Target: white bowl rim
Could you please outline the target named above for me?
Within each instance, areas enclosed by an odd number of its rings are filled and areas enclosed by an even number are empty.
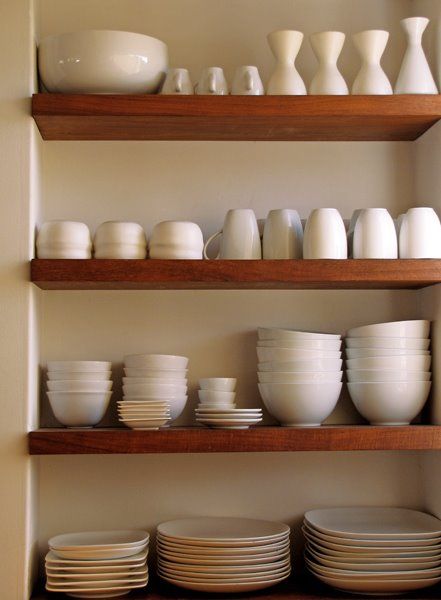
[[[49,41],[53,39],[71,36],[81,34],[111,33],[114,34],[126,34],[131,36],[135,36],[145,38],[159,42],[167,49],[167,44],[161,40],[152,36],[137,32],[123,30],[105,29],[84,29],[82,30],[70,31],[57,34],[53,34],[46,36],[40,41],[39,46],[44,43]]]

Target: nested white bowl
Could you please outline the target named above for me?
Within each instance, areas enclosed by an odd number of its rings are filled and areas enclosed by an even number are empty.
[[[112,374],[110,370],[108,371],[47,371],[48,380],[52,381],[67,380],[74,381],[72,380],[83,381],[103,381],[110,380]]]
[[[390,369],[391,370],[377,370],[373,369],[357,370],[348,369],[346,372],[348,381],[351,382],[382,382],[393,381],[397,382],[404,381],[430,381],[431,375],[431,371],[402,371]]]
[[[291,348],[258,348],[256,349],[259,362],[280,362],[297,360],[312,359],[329,358],[337,359],[341,358],[341,352],[335,351],[307,350]]]
[[[218,403],[225,404],[234,402],[236,396],[236,392],[230,392],[214,390],[198,390],[199,399],[202,404],[209,403]]]
[[[88,372],[93,371],[98,372],[111,370],[112,363],[105,361],[50,361],[47,363],[48,367],[48,371],[60,371],[83,372]]]
[[[336,371],[334,372],[258,372],[258,379],[260,383],[304,383],[320,381],[323,382],[338,382],[342,380],[343,371]]]
[[[48,391],[75,391],[98,392],[105,392],[111,390],[113,382],[111,381],[95,381],[91,380],[87,381],[83,380],[60,380],[56,381],[47,381]]]
[[[410,381],[408,382],[388,382],[348,383],[348,389],[352,400],[359,413],[372,424],[381,425],[407,425],[419,414],[427,400],[431,386],[431,381]]]
[[[153,397],[137,396],[125,396],[124,400],[128,402],[140,402],[156,400],[160,402],[165,401],[169,403],[170,407],[170,416],[171,420],[175,420],[180,416],[184,409],[186,405],[188,398],[187,394],[173,397],[167,398],[157,396]]]
[[[404,349],[380,348],[346,348],[346,354],[347,358],[351,359],[356,358],[392,356],[416,356],[420,355],[425,356],[430,356],[430,351],[426,350]]]
[[[265,328],[259,327],[257,331],[259,340],[275,340],[279,339],[294,340],[332,340],[336,341],[341,339],[341,335],[325,333],[300,331],[277,328]]]
[[[127,368],[146,369],[164,369],[166,370],[171,369],[182,370],[187,369],[189,359],[186,357],[173,355],[153,354],[140,354],[138,355],[129,355],[124,357],[124,363]]]
[[[381,356],[353,359],[348,359],[346,362],[346,367],[353,370],[362,369],[391,370],[389,369],[404,371],[406,370],[411,371],[429,371],[431,363],[431,356],[417,355],[407,355],[405,356]]]
[[[236,386],[237,380],[236,378],[231,378],[216,377],[212,378],[204,378],[199,380],[199,385],[202,390],[208,390],[229,392],[233,392]]]
[[[48,91],[59,93],[110,94],[138,94],[155,93],[163,82],[168,66],[168,55],[167,46],[158,39],[138,33],[103,30],[87,30],[48,36],[41,41],[38,51],[38,64],[40,77]]]
[[[327,372],[340,371],[342,367],[343,362],[341,358],[336,359],[320,358],[308,359],[289,361],[263,361],[258,363],[258,368],[259,372],[269,372],[273,371],[280,372],[315,372],[322,371]]]
[[[341,348],[341,340],[305,339],[296,339],[292,340],[284,339],[278,339],[276,340],[262,340],[257,342],[257,347],[275,348],[279,347],[288,348],[308,350],[339,351]]]
[[[150,379],[150,378],[161,379],[186,379],[187,375],[188,369],[156,369],[128,368],[124,368],[124,372],[126,377],[130,377]]]
[[[157,378],[127,377],[123,377],[123,384],[135,384],[139,385],[150,384],[163,384],[177,386],[187,386],[187,378],[181,379],[171,379]]]
[[[385,337],[365,337],[361,338],[346,338],[345,343],[347,348],[382,348],[428,350],[430,343],[430,339],[426,338],[409,338],[401,337],[403,338]]]
[[[405,321],[399,321],[374,324],[353,328],[347,331],[346,336],[349,337],[390,337],[421,338],[425,338],[429,337],[430,329],[430,321],[426,320],[409,320]]]
[[[278,383],[264,384],[258,384],[262,399],[269,413],[273,416],[284,426],[319,426],[332,413],[339,399],[342,387],[342,382],[318,382],[316,383],[304,383],[282,384]]]
[[[50,404],[55,416],[59,422],[68,427],[92,427],[102,420],[109,404],[112,392],[47,392]]]
[[[142,395],[144,394],[148,396],[157,395],[164,396],[162,397],[174,396],[187,393],[187,385],[177,385],[160,383],[160,384],[153,383],[151,384],[126,384],[122,386],[125,395]]]

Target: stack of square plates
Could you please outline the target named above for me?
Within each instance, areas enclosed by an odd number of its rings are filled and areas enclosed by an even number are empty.
[[[308,570],[322,581],[335,588],[349,592],[382,595],[402,593],[431,586],[441,581],[441,521],[431,515],[414,510],[395,508],[335,508],[309,511],[305,515],[303,529],[306,540],[305,559]]]
[[[133,589],[145,587],[148,582],[148,573],[147,562],[149,535],[144,531],[129,530],[125,531],[90,532],[59,535],[49,540],[50,552],[46,555],[45,564],[47,578],[46,589],[52,592],[62,592],[74,597],[85,598],[117,597],[125,595]]]
[[[158,573],[161,578],[180,587],[197,591],[212,592],[238,593],[261,589],[277,584],[287,578],[291,572],[289,536],[290,528],[282,523],[250,519],[219,517],[202,517],[177,520],[164,523],[158,526],[157,537]]]

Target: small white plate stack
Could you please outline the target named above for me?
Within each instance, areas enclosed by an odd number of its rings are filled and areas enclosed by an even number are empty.
[[[262,420],[262,411],[260,408],[252,409],[237,409],[234,402],[236,394],[234,390],[237,382],[236,378],[208,378],[199,380],[200,389],[198,393],[199,395],[200,403],[195,411],[197,422],[212,428],[231,429],[246,429],[258,423]]]
[[[45,559],[45,566],[47,579],[46,586],[47,591],[65,593],[71,596],[81,598],[103,598],[124,596],[134,589],[146,587],[148,580],[148,570],[147,563],[149,535],[146,531],[129,530],[121,531],[85,532],[59,535],[48,540],[50,550]]]
[[[429,348],[430,342],[430,322],[425,320],[410,320],[368,325],[348,330],[345,342],[346,346],[348,390],[355,406],[362,416],[374,425],[407,425],[419,414],[427,400],[431,388],[430,373],[431,356]]]
[[[341,335],[266,328],[259,328],[257,345],[259,390],[263,401],[269,413],[284,426],[319,426],[332,413],[338,401],[342,387]]]
[[[76,427],[89,428],[101,421],[108,407],[112,393],[111,363],[104,361],[50,361],[48,365],[48,396],[51,407],[55,416],[59,422],[68,427]]]
[[[356,508],[334,508],[309,511],[305,515],[303,529],[306,540],[305,559],[308,570],[316,577],[332,587],[349,592],[380,595],[396,594],[428,587],[441,581],[441,521],[429,514],[407,509],[396,508],[358,507]]]
[[[172,421],[178,418],[184,409],[187,401],[187,374],[188,358],[181,356],[152,354],[126,356],[124,360],[123,399],[118,405],[119,420],[132,429],[155,430],[168,425]]]
[[[291,571],[290,556],[289,527],[282,523],[252,519],[213,517],[202,517],[171,521],[158,525],[157,534],[158,573],[160,577],[170,583],[186,589],[211,593],[238,593],[262,589],[275,585],[288,577]]]

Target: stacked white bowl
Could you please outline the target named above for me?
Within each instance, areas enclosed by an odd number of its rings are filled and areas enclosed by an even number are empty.
[[[50,550],[44,559],[47,579],[46,589],[52,592],[65,593],[70,596],[84,598],[116,597],[125,595],[134,589],[146,587],[148,580],[148,570],[147,563],[149,536],[148,532],[135,530],[119,531],[85,532],[59,535],[48,540]]]
[[[228,378],[217,377],[213,378],[206,378],[199,380],[200,390],[198,391],[200,402],[195,411],[196,415],[196,421],[201,424],[214,428],[237,429],[247,429],[249,426],[258,424],[262,419],[262,411],[260,408],[252,409],[239,409],[234,402],[236,394],[234,390],[237,382],[236,378]]]
[[[187,374],[188,358],[183,356],[152,354],[142,354],[140,355],[129,355],[124,358],[123,399],[118,405],[119,420],[132,429],[154,430],[167,425],[180,416],[187,402]]]
[[[355,406],[362,416],[374,425],[407,425],[419,414],[427,400],[431,387],[430,374],[431,357],[429,348],[430,342],[430,322],[426,320],[410,320],[368,325],[349,330],[346,337],[347,375],[349,392]]]
[[[90,232],[86,224],[79,222],[71,221],[56,220],[43,223],[39,230],[36,242],[37,256],[41,259],[90,259],[92,254],[92,242]]]
[[[67,427],[92,427],[102,420],[109,404],[112,393],[111,362],[103,361],[49,361],[48,366],[47,393],[52,410],[57,420]]]
[[[141,225],[131,222],[109,221],[101,224],[97,229],[94,238],[94,256],[98,259],[145,259],[147,252],[147,242],[145,233]]]
[[[342,387],[341,335],[266,328],[259,328],[257,345],[259,390],[264,403],[269,413],[284,426],[318,426],[332,413],[338,401]]]

